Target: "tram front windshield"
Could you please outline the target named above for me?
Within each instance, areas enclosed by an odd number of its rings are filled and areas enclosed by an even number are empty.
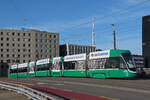
[[[135,68],[134,59],[133,61],[132,57],[130,53],[122,53],[122,55],[124,59],[127,64],[129,69],[133,71],[136,71],[136,66]]]

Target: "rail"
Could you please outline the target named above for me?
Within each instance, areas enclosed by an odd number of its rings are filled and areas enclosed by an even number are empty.
[[[45,93],[32,89],[28,87],[26,87],[22,85],[10,83],[0,81],[0,88],[6,89],[9,90],[16,91],[18,93],[24,94],[25,95],[29,98],[35,100],[58,100],[53,97]]]

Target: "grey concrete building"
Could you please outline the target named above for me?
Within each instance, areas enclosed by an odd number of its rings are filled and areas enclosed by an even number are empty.
[[[82,45],[70,44],[62,44],[64,45],[60,45],[60,56],[72,55],[76,54],[87,53],[96,51],[96,47],[86,45]]]
[[[53,33],[44,31],[34,30],[19,30],[5,29],[1,29],[0,32],[0,62],[5,62],[9,64],[9,65],[13,64],[17,62],[18,63],[23,63],[31,61],[34,61],[40,59],[49,58],[57,56],[59,56],[59,34],[57,33]]]
[[[143,16],[142,27],[142,53],[144,57],[144,66],[150,68],[150,15],[148,16]]]
[[[0,77],[8,77],[8,69],[9,67],[7,63],[0,63]]]

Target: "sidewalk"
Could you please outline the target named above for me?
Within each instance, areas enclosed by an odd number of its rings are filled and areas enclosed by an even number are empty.
[[[0,89],[0,100],[29,100],[27,97],[21,94],[19,94],[13,91],[3,90],[5,89]]]

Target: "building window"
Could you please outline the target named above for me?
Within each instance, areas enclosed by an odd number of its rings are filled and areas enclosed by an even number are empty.
[[[20,58],[20,55],[18,55],[18,58]]]
[[[42,42],[42,39],[39,41]]]
[[[28,32],[28,36],[31,36],[30,32],[29,34]]]
[[[20,47],[20,44],[18,44],[18,47]]]
[[[15,45],[13,42],[12,46],[14,47]]]
[[[5,55],[8,57],[9,57],[9,54]]]
[[[38,47],[38,44],[36,44],[36,47]]]
[[[54,35],[54,38],[56,38],[56,35]]]
[[[30,47],[30,44],[28,44],[28,47]]]
[[[1,49],[1,52],[3,52],[3,49]]]
[[[28,51],[29,52],[31,52],[30,48]]]
[[[12,41],[15,41],[14,37],[13,39],[12,37]]]
[[[3,32],[1,32],[1,35],[3,35]]]
[[[8,52],[9,52],[9,49],[5,50]]]
[[[3,54],[1,54],[1,57],[3,57]]]
[[[18,52],[20,52],[20,49],[18,49]]]
[[[25,33],[23,33],[23,36],[25,36]]]
[[[9,38],[7,36],[6,40],[9,41]]]
[[[42,48],[42,45],[39,46]]]
[[[18,38],[18,41],[20,41],[20,38]]]
[[[25,44],[23,44],[23,47],[25,47]]]
[[[48,41],[51,43],[51,40]]]
[[[9,43],[5,44],[8,46],[9,46]]]
[[[51,38],[51,35],[49,35],[49,38]]]
[[[28,55],[29,58],[32,56]]]
[[[38,42],[38,39],[36,39],[36,42]]]
[[[41,51],[42,52],[43,52],[42,48]]]
[[[12,56],[13,57],[15,57],[14,53]]]
[[[18,33],[18,36],[20,36],[20,33]]]
[[[44,46],[47,48],[47,45]]]
[[[31,39],[28,39],[29,42]]]
[[[56,43],[56,40],[54,40],[54,43]]]
[[[47,40],[44,41],[47,42]]]
[[[23,60],[23,63],[25,63],[25,60]]]
[[[1,37],[2,42],[3,41],[3,37]]]
[[[27,49],[23,49],[23,52],[27,51],[25,50]]]
[[[8,58],[7,63],[10,63],[10,60]]]
[[[11,33],[9,32],[5,33],[8,35]]]
[[[15,32],[12,32],[13,37],[15,34]]]
[[[25,57],[25,55],[22,56]]]

